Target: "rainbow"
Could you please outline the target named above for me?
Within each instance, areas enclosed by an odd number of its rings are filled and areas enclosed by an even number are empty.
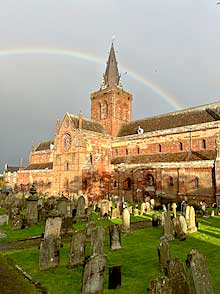
[[[105,60],[99,57],[92,55],[88,53],[79,51],[71,50],[60,49],[46,48],[29,48],[25,49],[21,48],[16,48],[14,49],[0,50],[0,57],[15,56],[31,54],[38,54],[62,56],[70,57],[100,64],[105,64]],[[159,96],[164,100],[176,110],[183,108],[183,107],[177,99],[163,90],[157,85],[152,82],[148,79],[122,65],[120,68],[124,71],[128,73],[133,79],[146,86],[152,91]]]

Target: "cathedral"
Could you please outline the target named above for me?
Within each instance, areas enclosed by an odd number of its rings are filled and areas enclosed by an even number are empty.
[[[123,89],[121,82],[113,44],[112,43],[102,84],[99,90],[91,94],[91,119],[85,118],[81,112],[77,116],[67,112],[61,121],[57,119],[55,136],[49,142],[41,142],[37,147],[33,145],[30,153],[28,166],[24,167],[21,163],[11,183],[10,174],[6,171],[8,184],[19,189],[27,189],[34,183],[37,191],[49,195],[63,195],[67,197],[82,194],[87,196],[89,200],[112,197],[118,197],[130,201],[138,201],[150,197],[162,197],[180,200],[185,198],[203,200],[209,203],[217,202],[220,197],[220,103],[214,103],[191,108],[169,113],[132,121],[132,95]]]

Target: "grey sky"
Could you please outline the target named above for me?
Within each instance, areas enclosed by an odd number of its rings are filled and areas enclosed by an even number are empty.
[[[0,172],[5,162],[16,166],[22,156],[27,162],[32,140],[36,142],[49,139],[53,137],[57,117],[62,118],[66,111],[77,115],[81,109],[86,117],[90,117],[90,93],[98,89],[101,83],[105,65],[68,56],[43,54],[25,54],[21,55],[3,54],[11,50],[32,49],[42,49],[46,48],[72,51],[80,51],[85,54],[107,60],[112,35],[116,35],[115,46],[120,71],[122,65],[127,69],[127,75],[122,74],[125,70],[121,70],[124,89],[134,94],[133,105],[133,119],[141,118],[170,111],[175,111],[175,107],[168,103],[166,99],[141,82],[134,78],[133,72],[154,84],[157,88],[171,96],[183,107],[188,107],[218,101],[220,96],[220,8],[214,0],[73,0],[0,0],[0,150]]]

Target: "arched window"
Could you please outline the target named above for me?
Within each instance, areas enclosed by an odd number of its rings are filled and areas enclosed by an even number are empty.
[[[137,147],[137,154],[140,154],[140,149],[141,148]]]
[[[129,151],[128,153],[128,149],[126,149],[126,155],[128,155]]]
[[[108,117],[108,106],[107,101],[104,101],[103,109],[103,113],[102,118],[104,119]]]
[[[69,162],[67,160],[64,164],[64,169],[65,171],[69,171]]]
[[[199,178],[197,177],[195,177],[194,182],[194,187],[197,188],[198,188],[199,184]]]
[[[103,179],[101,177],[99,181],[100,183],[100,188],[103,188]]]
[[[158,152],[161,152],[162,150],[161,144],[158,144]]]
[[[67,178],[64,180],[64,189],[67,193],[69,189],[69,182]]]
[[[130,178],[127,178],[125,181],[125,189],[127,190],[131,190],[132,183]]]
[[[117,186],[117,181],[115,179],[113,184],[114,188],[118,187]]]
[[[181,141],[179,144],[179,150],[182,151],[183,149],[183,143]]]
[[[169,179],[169,186],[172,186],[170,187],[174,186],[174,182],[173,177],[170,176]]]
[[[202,149],[206,149],[206,140],[204,138],[202,141]]]
[[[100,101],[98,104],[98,117],[101,121],[102,115],[102,107]]]
[[[154,177],[150,174],[148,174],[146,178],[146,184],[149,186],[153,186],[154,184]]]
[[[115,155],[118,156],[118,149],[115,149]]]

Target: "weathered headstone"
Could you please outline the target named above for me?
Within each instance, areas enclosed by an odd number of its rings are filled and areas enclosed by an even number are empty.
[[[57,201],[57,209],[60,213],[62,215],[65,217],[68,215],[67,209],[68,205],[68,201],[69,202],[67,198],[63,196],[62,196],[58,198]]]
[[[136,206],[134,210],[133,213],[134,211],[134,216],[139,216],[139,210]]]
[[[57,210],[53,209],[55,210],[50,211],[48,215],[48,217],[46,221],[45,231],[44,238],[45,238],[50,235],[52,235],[56,237],[59,237],[60,235],[62,222],[62,218],[60,214]]]
[[[195,219],[195,211],[193,206],[190,206],[189,213],[188,229],[188,233],[192,233],[197,231],[197,229]]]
[[[167,212],[164,212],[164,219],[163,234],[165,238],[169,241],[174,240],[174,233],[175,235],[173,224],[170,217],[169,211],[165,211]]]
[[[143,215],[145,212],[146,204],[144,201],[141,205],[140,211],[140,215]]]
[[[110,248],[113,250],[121,249],[121,242],[120,229],[119,225],[115,224],[109,228],[110,238]]]
[[[177,217],[173,219],[173,223],[175,232],[175,236],[181,238],[182,240],[185,236],[185,233],[183,232],[181,224],[180,219],[181,218]]]
[[[147,290],[147,294],[173,294],[172,289],[170,285],[170,281],[169,281],[168,277],[164,276],[162,277],[161,277],[151,281],[150,284],[149,288]]]
[[[181,229],[185,235],[187,232],[187,226],[186,221],[184,216],[179,216],[179,220],[181,228]]]
[[[109,282],[108,289],[115,289],[120,286],[121,286],[121,266],[113,266],[115,267],[110,267],[109,270]]]
[[[172,203],[172,205],[171,205],[174,217],[175,219],[177,215],[176,216],[176,212],[177,204],[176,203]]]
[[[92,231],[97,227],[95,222],[91,221],[92,222],[88,222],[86,225],[86,235],[87,239],[90,239],[92,234]]]
[[[183,294],[189,294],[190,292],[186,274],[183,262],[177,259],[172,259],[168,262],[167,271],[167,275],[170,281],[170,284],[174,293]]]
[[[58,266],[60,257],[61,238],[53,235],[48,235],[47,237],[41,240],[40,248],[39,265],[40,270],[44,270]]]
[[[209,274],[207,259],[204,255],[193,249],[190,253],[187,258],[187,265],[189,270],[191,286],[193,290],[193,293],[198,294],[212,294],[214,293],[212,288],[211,279],[210,272]]]
[[[101,201],[101,207],[100,209],[101,217],[108,217],[109,211],[109,201],[105,199]]]
[[[0,226],[8,225],[9,217],[9,216],[5,214],[6,215],[0,215]]]
[[[91,256],[95,254],[103,254],[104,252],[104,247],[105,233],[105,229],[102,227],[98,227],[93,230],[92,229],[91,238]]]
[[[85,247],[86,235],[85,231],[78,231],[73,234],[71,243],[69,259],[69,263],[68,267],[72,268],[73,267],[84,264],[85,256]]]
[[[125,233],[129,233],[130,229],[130,214],[128,209],[126,207],[123,211],[122,216],[122,232]]]
[[[167,273],[168,264],[171,258],[170,257],[169,243],[168,242],[164,237],[162,237],[158,248],[158,254],[160,266],[162,272]]]
[[[186,207],[185,218],[187,223],[189,221],[189,217],[190,207],[188,204]]]
[[[76,214],[75,218],[76,222],[78,222],[87,221],[87,217],[85,213],[85,198],[83,196],[79,196],[78,200],[77,201]]]
[[[159,223],[158,215],[157,214],[153,214],[152,217],[152,225],[153,227],[157,227]]]
[[[38,198],[36,194],[34,195],[32,195],[26,199],[26,209],[27,213],[26,215],[28,223],[32,224],[33,223],[37,223],[38,219]]]
[[[119,207],[114,208],[112,209],[112,213],[111,218],[113,219],[121,217],[120,216],[120,212]]]
[[[146,202],[145,206],[145,210],[147,214],[148,213],[151,211],[151,206],[149,202]]]
[[[72,233],[73,231],[73,218],[71,217],[66,217],[68,216],[64,217],[63,216],[62,221],[61,230],[62,234]]]
[[[85,266],[83,276],[82,289],[81,294],[101,294],[103,293],[104,283],[104,274],[106,262],[106,258],[105,255],[100,254],[96,254],[92,256],[91,256],[87,262]]]
[[[11,211],[11,223],[12,229],[20,229],[22,226],[22,219],[20,213],[20,209],[16,207],[17,208],[12,208]]]

